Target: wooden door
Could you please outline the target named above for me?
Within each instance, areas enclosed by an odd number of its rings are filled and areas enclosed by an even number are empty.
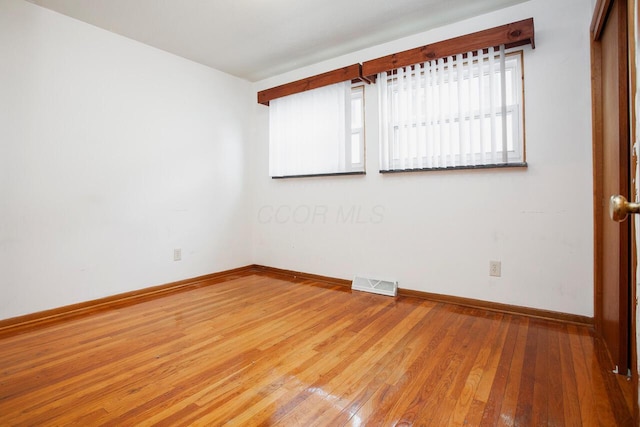
[[[621,194],[631,201],[630,186],[630,164],[631,142],[629,134],[629,112],[627,2],[623,0],[598,1],[592,25],[592,51],[594,184],[595,256],[595,327],[604,338],[615,369],[622,374],[627,374],[631,362],[630,312],[631,273],[630,250],[630,221],[614,222],[609,217],[608,202],[611,195]]]

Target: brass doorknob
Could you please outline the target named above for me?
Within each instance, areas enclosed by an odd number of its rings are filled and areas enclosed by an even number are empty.
[[[636,214],[640,213],[640,203],[632,203],[628,202],[624,196],[620,195],[615,195],[611,196],[609,206],[609,211],[611,219],[615,221],[620,222],[624,221],[629,214]]]

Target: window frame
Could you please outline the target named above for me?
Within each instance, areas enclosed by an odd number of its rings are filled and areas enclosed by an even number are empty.
[[[347,110],[344,117],[346,132],[344,143],[339,146],[342,151],[342,158],[338,160],[338,163],[344,162],[344,170],[332,172],[316,172],[292,174],[271,175],[271,179],[279,179],[349,175],[362,175],[366,174],[365,113],[364,106],[365,98],[364,83],[360,82],[351,82],[349,86],[349,96]],[[353,115],[354,101],[358,101],[360,122],[359,126],[354,127]],[[358,136],[357,147],[357,152],[359,156],[359,161],[354,162],[352,158],[354,152],[353,139],[356,135]],[[270,150],[273,148],[270,140]],[[313,154],[309,152],[309,157]]]
[[[345,150],[350,154],[349,159],[351,164],[351,168],[359,168],[361,167],[366,174],[366,126],[365,103],[365,85],[362,83],[354,83],[351,87],[351,96],[352,108],[354,100],[361,102],[360,103],[360,112],[361,122],[360,126],[354,126],[353,117],[353,109],[351,116],[351,139],[349,142],[349,148]],[[353,161],[353,139],[354,135],[358,135],[358,148],[360,161],[356,162]]]
[[[457,55],[463,52],[484,50],[503,45],[506,50],[522,46],[530,45],[531,49],[535,49],[535,34],[533,17],[523,20],[479,31],[388,55],[361,63],[355,64],[258,92],[257,99],[259,104],[269,106],[269,101],[280,97],[350,80],[353,83],[360,81],[366,83],[374,83],[378,73],[390,71],[399,68]],[[522,84],[521,111],[520,120],[522,132],[522,143],[523,163],[505,163],[493,165],[487,167],[527,167],[524,157],[526,150],[526,137],[524,131],[525,116],[524,93],[524,84]],[[321,174],[326,175],[364,174],[366,172],[340,172],[333,174]],[[485,164],[475,166],[459,166],[455,169],[468,168],[486,168]],[[403,172],[406,170],[391,170],[390,172]],[[364,161],[365,153],[364,148],[361,154]],[[315,174],[298,176],[319,176]],[[524,68],[522,64],[522,73],[524,76]],[[421,169],[410,169],[414,171]]]
[[[456,166],[444,166],[401,168],[402,159],[399,155],[389,159],[391,165],[389,169],[380,168],[379,173],[461,169],[516,167],[526,167],[525,131],[524,122],[524,53],[522,49],[515,48],[505,52],[505,62],[506,70],[511,69],[515,75],[511,80],[511,89],[515,98],[513,103],[505,105],[507,116],[516,114],[516,119],[507,124],[512,126],[510,134],[512,149],[507,152],[508,161],[504,163],[491,163],[482,161],[492,151],[485,149],[484,154],[474,149],[472,154],[475,158],[471,165],[462,165],[461,153],[446,153],[440,155],[447,156],[455,156],[455,159],[450,161]],[[414,117],[404,119],[410,121],[403,126],[413,127],[424,126],[427,132],[426,117]],[[485,71],[484,79],[489,78],[488,63],[481,66],[473,66],[474,78],[479,75],[475,71]],[[402,151],[401,144],[396,135],[390,143],[395,146],[391,151],[396,154]],[[470,120],[480,120],[480,110],[474,110],[472,119],[468,113],[462,119],[465,123]],[[397,135],[402,119],[395,121],[391,120],[387,126],[394,129],[393,134]],[[449,75],[458,78],[457,70],[449,74],[444,74],[442,83],[444,87],[449,84]],[[427,163],[427,155],[425,154],[420,162],[418,157],[411,157],[413,165]],[[396,83],[388,85],[386,97],[391,98],[388,93],[396,88]],[[387,81],[397,81],[396,74],[388,74]],[[456,115],[451,119],[456,123],[460,123],[460,117]],[[435,145],[424,150],[433,153]],[[491,117],[489,112],[485,110],[485,120]],[[417,148],[405,147],[412,151],[418,152]],[[432,121],[436,127],[435,122],[440,122],[435,116]],[[499,157],[502,153],[502,149],[495,151]],[[494,77],[499,74],[499,70],[494,70]],[[451,122],[450,118],[446,118],[445,122]],[[444,94],[448,92],[447,88],[443,90]],[[378,120],[384,120],[379,114]],[[421,77],[419,83],[424,83]],[[455,149],[457,145],[450,146]],[[497,112],[498,117],[502,115]],[[431,141],[433,145],[436,141]]]

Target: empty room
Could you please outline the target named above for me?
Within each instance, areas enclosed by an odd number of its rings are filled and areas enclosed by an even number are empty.
[[[0,426],[114,425],[229,426],[638,426],[637,303],[638,228],[637,53],[639,10],[636,0],[450,0],[348,1],[260,0],[0,0]]]

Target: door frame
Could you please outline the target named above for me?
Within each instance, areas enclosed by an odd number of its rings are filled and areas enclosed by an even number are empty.
[[[631,200],[630,184],[632,173],[628,160],[631,152],[629,133],[628,62],[627,8],[623,4],[624,0],[598,0],[591,25],[592,118],[593,134],[594,210],[594,326],[607,343],[607,348],[612,367],[625,374],[631,364],[629,356],[629,289],[631,264],[629,246],[630,237],[629,233],[630,222],[613,223],[606,213],[610,194],[604,193],[613,191]],[[606,33],[615,38],[617,51],[609,49],[607,53],[615,55],[621,63],[621,68],[616,69],[618,86],[617,101],[615,107],[620,113],[618,126],[611,128],[620,144],[626,141],[626,148],[616,148],[618,154],[609,153],[612,163],[605,163],[605,153],[615,150],[605,148],[605,124],[612,124],[607,120],[603,103],[606,99],[604,94],[605,80],[605,55],[602,49],[602,41],[603,30],[608,19],[613,16],[620,24],[616,33]],[[619,328],[612,328],[611,316],[617,316]],[[605,247],[607,236],[613,236],[608,238],[615,246]],[[605,188],[607,180],[613,180],[613,188]],[[604,282],[611,283],[611,277],[615,277],[618,281],[607,287]],[[617,15],[611,15],[615,11]]]
[[[591,27],[591,50],[593,151],[594,209],[594,325],[597,332],[601,333],[603,326],[603,279],[602,265],[604,256],[600,225],[607,218],[603,218],[603,203],[607,203],[609,195],[603,194],[603,163],[602,159],[603,141],[603,117],[602,106],[597,102],[602,96],[602,80],[601,53],[598,41],[609,12],[615,0],[598,0],[595,7]],[[632,200],[637,199],[637,190],[635,181],[637,164],[637,157],[633,149],[633,141],[636,141],[636,121],[637,113],[634,101],[637,89],[636,79],[637,73],[635,60],[636,56],[636,27],[639,20],[637,4],[638,0],[617,0],[626,2],[627,37],[626,37],[628,88],[625,94],[629,113],[627,118],[629,155],[629,191],[625,196]],[[640,224],[640,218],[634,216],[629,227],[629,266],[627,279],[629,324],[628,341],[628,361],[633,389],[633,404],[634,420],[639,421],[637,347],[636,284],[636,270],[638,263],[635,233]],[[611,363],[615,366],[608,349],[605,349]]]
[[[638,136],[638,105],[637,101],[638,95],[638,46],[640,18],[640,10],[638,6],[638,0],[628,0],[628,39],[629,61],[629,73],[630,79],[629,83],[630,137],[631,144],[636,146],[631,155],[631,194],[635,196],[635,201],[639,201],[638,179],[640,178],[640,165],[638,161],[638,153],[640,149],[640,140]],[[639,237],[637,233],[640,228],[640,219],[636,214],[631,224],[631,279],[630,284],[631,288],[630,295],[631,306],[630,315],[630,353],[633,393],[634,420],[640,423],[639,381],[640,367],[638,363],[638,298],[637,294],[638,288],[638,267],[640,263],[640,257],[637,244]]]

